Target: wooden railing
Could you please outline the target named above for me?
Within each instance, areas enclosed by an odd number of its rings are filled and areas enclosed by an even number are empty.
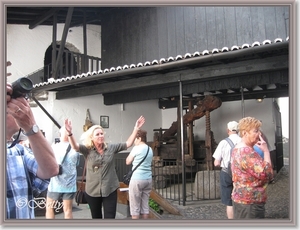
[[[76,75],[94,71],[98,72],[101,68],[101,58],[86,55],[72,52],[68,51],[64,51],[63,58],[61,59],[59,67],[57,73],[52,73],[52,64],[46,65],[30,74],[26,76],[32,80],[33,84],[37,84],[43,82],[47,82],[49,78],[60,79],[69,76],[74,76]]]

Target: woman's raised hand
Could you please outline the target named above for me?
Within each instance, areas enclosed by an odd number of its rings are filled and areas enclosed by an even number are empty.
[[[135,128],[140,129],[142,127],[145,122],[145,118],[142,116],[140,116],[136,122],[135,127]]]
[[[69,119],[65,119],[65,123],[64,123],[66,131],[70,134],[72,133],[72,124],[70,120]]]
[[[262,137],[263,136],[259,135],[259,141],[255,144],[259,147],[260,147],[261,150],[265,152],[266,151],[268,151],[268,147],[266,142],[265,141]]]

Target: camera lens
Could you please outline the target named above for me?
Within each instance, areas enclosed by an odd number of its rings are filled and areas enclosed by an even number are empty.
[[[30,92],[32,89],[32,83],[30,79],[26,78],[21,78],[19,83],[21,87],[24,90],[28,92]]]
[[[26,97],[26,94],[30,93],[33,88],[33,84],[31,80],[29,78],[24,77],[20,78],[12,83],[13,92],[12,96],[13,98],[22,97]]]

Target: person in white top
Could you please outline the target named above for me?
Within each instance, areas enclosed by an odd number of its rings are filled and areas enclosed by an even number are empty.
[[[69,144],[68,139],[68,134],[64,126],[59,129],[60,135],[60,143],[53,143],[52,146],[58,164],[61,164],[62,168],[61,174],[51,178],[50,181],[47,192],[46,207],[46,213],[45,215],[46,219],[55,219],[55,213],[63,204],[64,218],[67,219],[73,219],[72,209],[73,203],[73,199],[75,195],[77,188],[76,182],[77,180],[77,167],[79,163],[80,159],[80,154],[70,147],[68,148]],[[61,204],[60,199],[63,203]]]
[[[232,148],[228,142],[224,139],[218,144],[218,145],[213,155],[214,159],[214,166],[217,167],[221,167],[222,169],[220,172],[220,183],[221,197],[221,201],[226,207],[227,218],[229,219],[233,219],[233,209],[231,195],[233,187],[232,179],[227,170],[230,159],[231,150]],[[227,125],[227,130],[228,136],[233,143],[235,145],[241,141],[241,139],[239,135],[238,134],[238,123],[235,121],[230,121]]]

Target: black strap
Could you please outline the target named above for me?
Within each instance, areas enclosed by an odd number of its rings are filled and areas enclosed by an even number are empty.
[[[13,140],[13,141],[9,147],[7,148],[12,148],[14,146],[18,143],[20,134],[21,132],[21,128],[20,128],[17,136],[15,140]]]
[[[148,148],[147,152],[145,156],[142,160],[140,163],[139,161],[139,164],[131,171],[133,172],[138,168],[145,159],[147,157],[149,150],[149,145]]]
[[[85,162],[83,171],[82,175],[82,179],[81,181],[83,184],[84,180],[85,174],[87,162],[87,158],[86,160],[84,156],[84,158]]]
[[[71,145],[69,144],[64,157],[61,163],[61,165],[62,165],[67,155],[71,148]]]
[[[84,165],[82,176],[80,186],[78,189],[79,190],[83,190],[83,186],[82,188],[85,176],[87,161],[88,160],[84,157],[85,162]]]

